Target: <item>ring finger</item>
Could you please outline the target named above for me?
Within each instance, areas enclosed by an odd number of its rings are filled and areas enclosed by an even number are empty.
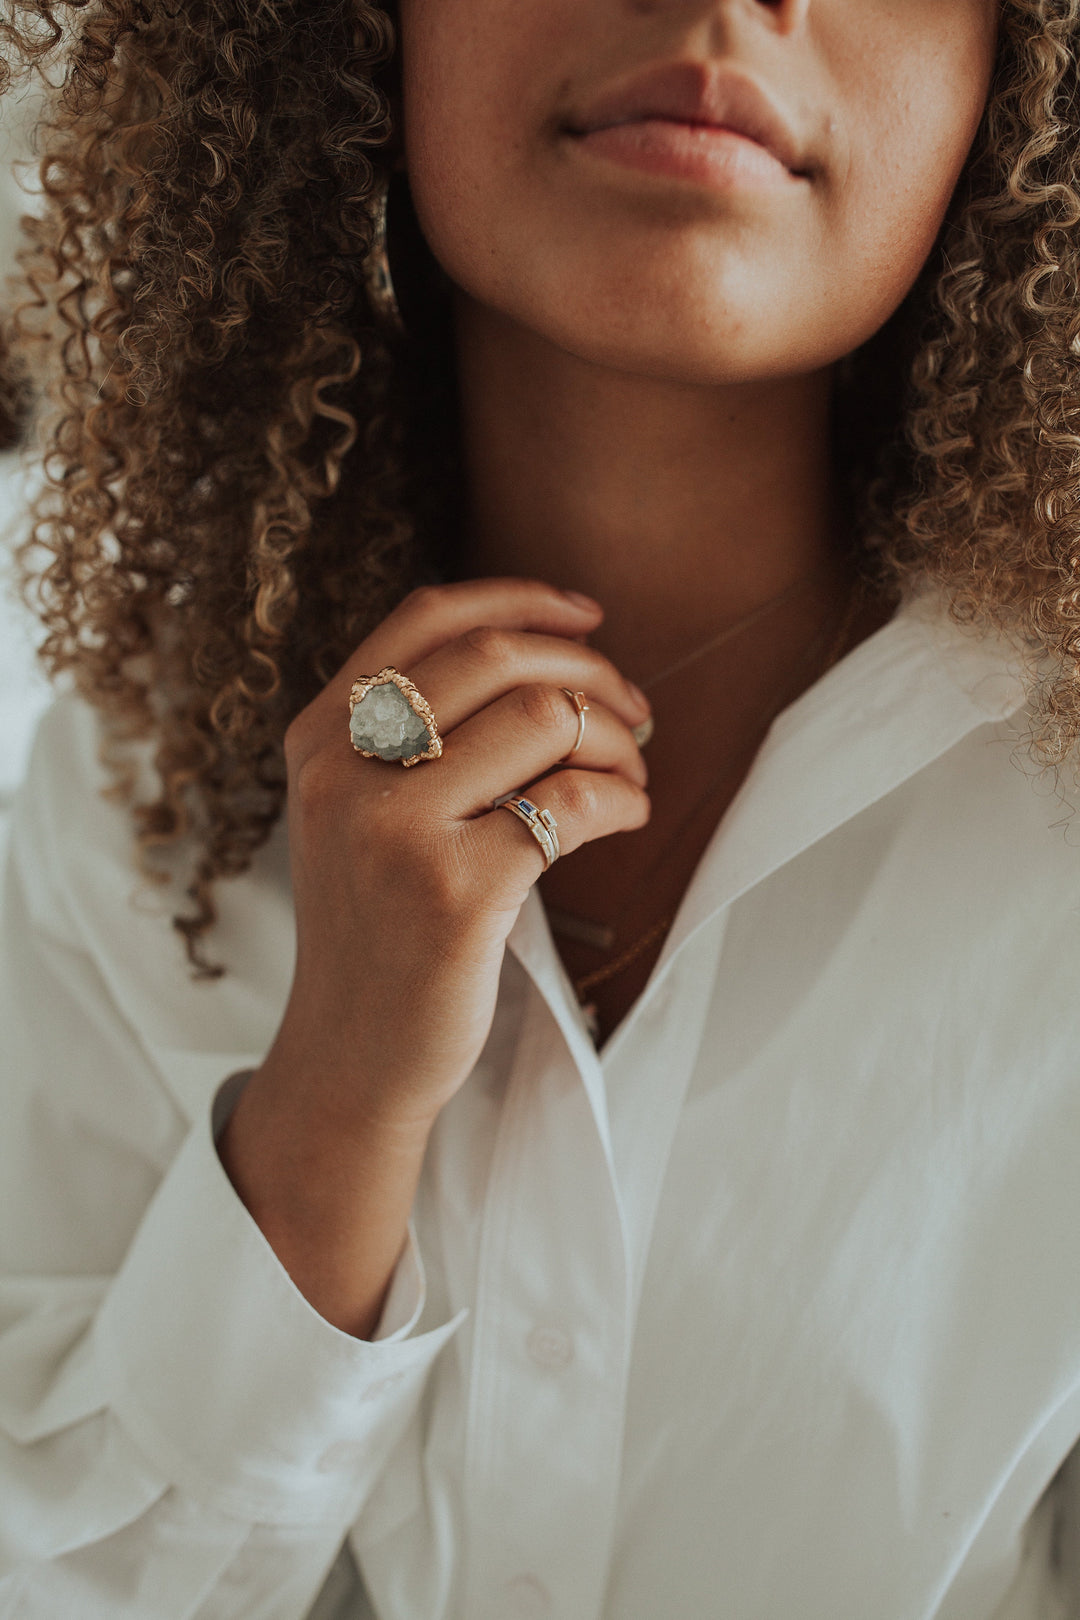
[[[645,825],[650,816],[650,802],[646,793],[617,773],[564,768],[545,778],[542,784],[522,795],[538,809],[548,810],[555,824],[560,853],[565,856],[584,843],[619,831],[630,831]],[[468,837],[478,839],[480,863],[490,869],[498,869],[511,860],[518,863],[530,850],[536,865],[529,872],[537,877],[549,864],[542,842],[526,827],[516,826],[510,812],[492,810],[471,822]]]
[[[444,752],[438,766],[444,801],[451,814],[469,818],[491,808],[495,799],[526,785],[564,762],[578,769],[620,774],[640,789],[646,787],[648,774],[645,762],[628,726],[601,703],[590,701],[580,748],[570,755],[579,731],[578,711],[571,697],[562,689],[541,684],[519,686],[455,728],[444,741]]]

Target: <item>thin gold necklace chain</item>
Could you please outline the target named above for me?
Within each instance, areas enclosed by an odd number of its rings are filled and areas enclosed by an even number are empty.
[[[780,592],[723,629],[698,648],[638,684],[643,691],[648,691],[710,652],[718,649],[743,631],[751,628],[770,613],[778,609],[805,587],[809,582],[825,571],[821,564],[793,581]]]
[[[630,966],[646,949],[667,932],[674,920],[674,911],[656,921],[612,961],[573,981],[578,1000],[583,1004],[586,994]],[[828,646],[827,657],[814,678],[819,681],[838,661],[850,633],[861,598],[860,582],[856,579],[848,594],[843,613]],[[641,881],[646,882],[664,861],[671,848],[675,847],[724,779],[729,767],[726,763],[724,769],[715,776],[691,812],[683,818],[673,837],[650,866]],[[829,636],[828,625],[811,643],[798,667],[801,674],[812,663]],[[769,715],[776,698],[758,716],[756,727],[775,717],[775,712]],[[557,922],[562,913],[549,911],[549,921]]]

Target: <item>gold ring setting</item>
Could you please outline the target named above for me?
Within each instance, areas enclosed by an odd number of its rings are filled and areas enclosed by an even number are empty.
[[[513,794],[497,801],[496,806],[510,810],[527,826],[545,855],[545,870],[549,869],[559,857],[561,852],[557,835],[557,822],[549,810],[540,808],[527,798],[519,794]]]
[[[577,735],[574,743],[567,755],[559,763],[567,761],[577,753],[581,746],[585,729],[585,716],[589,708],[584,692],[576,692],[566,688],[560,689],[569,697],[574,704],[577,715],[578,727]]]
[[[442,757],[443,746],[433,711],[414,685],[393,666],[386,666],[376,676],[355,679],[350,692],[350,739],[355,750],[365,757],[400,762],[407,767],[422,761]]]

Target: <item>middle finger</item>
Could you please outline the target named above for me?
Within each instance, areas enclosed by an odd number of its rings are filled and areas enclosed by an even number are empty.
[[[432,708],[442,738],[481,709],[520,686],[537,683],[585,691],[588,702],[597,699],[629,726],[637,725],[650,712],[649,705],[606,657],[580,642],[533,632],[508,631],[479,626],[443,645],[409,671],[409,677]]]

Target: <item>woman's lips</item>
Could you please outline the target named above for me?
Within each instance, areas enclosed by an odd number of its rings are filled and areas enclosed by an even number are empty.
[[[585,151],[638,171],[688,180],[719,190],[789,186],[800,178],[758,141],[718,125],[684,122],[666,118],[644,117],[572,135],[572,139]]]

